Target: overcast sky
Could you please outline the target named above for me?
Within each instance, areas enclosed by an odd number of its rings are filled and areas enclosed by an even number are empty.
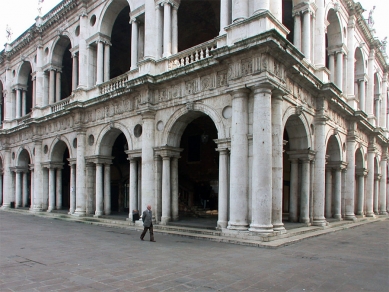
[[[11,28],[13,33],[12,37],[12,41],[14,40],[35,23],[35,19],[38,15],[38,0],[0,0],[0,51],[4,50],[4,45],[7,41],[6,36],[6,29],[7,23]],[[369,12],[375,4],[376,6],[373,16],[375,23],[376,35],[381,41],[385,36],[389,36],[389,22],[388,17],[389,5],[389,0],[358,0],[367,11],[363,14],[365,18],[368,18]],[[44,0],[42,10],[42,15],[46,14],[49,11],[56,5],[62,1],[58,0]]]

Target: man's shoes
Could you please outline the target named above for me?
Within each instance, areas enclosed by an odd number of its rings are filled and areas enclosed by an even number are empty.
[[[143,238],[139,238],[143,241],[145,240]]]
[[[157,242],[154,240],[149,240],[152,242]]]

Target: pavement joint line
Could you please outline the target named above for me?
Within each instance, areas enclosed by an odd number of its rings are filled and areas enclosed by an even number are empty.
[[[195,239],[248,246],[274,249],[300,242],[305,239],[311,238],[356,227],[367,224],[382,221],[389,220],[389,216],[379,216],[374,218],[364,218],[357,221],[341,221],[330,223],[334,225],[321,227],[315,226],[302,227],[289,230],[284,234],[269,237],[255,236],[251,239],[237,236],[223,236],[220,231],[214,230],[180,226],[154,225],[154,232],[164,234]],[[58,213],[36,212],[32,212],[28,210],[18,209],[6,209],[0,208],[1,211],[16,213],[26,215],[31,215],[44,218],[67,221],[106,227],[125,229],[137,231],[142,231],[144,227],[132,225],[129,221],[115,220],[104,218],[76,217],[66,214]],[[256,238],[262,238],[262,240],[256,240]],[[275,238],[270,240],[268,238]]]

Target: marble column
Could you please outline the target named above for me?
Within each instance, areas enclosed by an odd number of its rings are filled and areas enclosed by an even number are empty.
[[[96,197],[96,184],[95,179],[96,175],[95,172],[95,164],[91,162],[87,162],[86,165],[86,214],[93,214],[94,216],[96,209],[95,205]]]
[[[9,191],[11,188],[11,177],[12,175],[10,170],[11,162],[11,153],[10,149],[6,148],[5,147],[3,154],[3,196],[2,209],[6,209],[10,208],[10,203],[12,199],[11,195]]]
[[[104,44],[102,41],[98,41],[97,44],[97,65],[96,84],[98,85],[103,83],[104,75]]]
[[[132,19],[131,22],[131,30],[132,28],[131,35],[131,65],[130,69],[132,70],[136,68],[137,68],[138,56],[138,40],[139,36],[138,35],[138,23],[136,19]]]
[[[388,94],[387,90],[388,86],[388,80],[387,82],[388,77],[388,73],[386,72],[385,71],[382,81],[382,95],[381,93],[382,98],[381,111],[380,126],[385,129],[388,129],[387,126],[388,100]]]
[[[374,196],[373,207],[373,211],[375,215],[379,215],[379,184],[381,177],[381,175],[375,174],[374,181]]]
[[[35,102],[37,102],[36,97],[36,75],[33,74],[32,81],[32,108],[35,108],[37,103]]]
[[[347,98],[353,100],[355,96],[354,94],[355,74],[355,59],[354,49],[355,27],[355,16],[353,15],[352,14],[349,18],[348,22],[347,45],[348,48],[352,48],[347,56]]]
[[[230,163],[231,167],[230,178],[230,213],[228,225],[227,229],[238,230],[247,230],[248,223],[247,219],[248,213],[248,140],[247,136],[248,132],[248,89],[240,89],[232,92],[232,112],[231,135],[231,146]]]
[[[88,80],[88,71],[92,68],[89,68],[88,63],[87,47],[86,40],[88,37],[88,16],[85,10],[81,12],[80,19],[80,30],[79,41],[78,64],[78,78],[79,76],[78,85],[77,89],[78,88],[86,89],[87,88]]]
[[[76,164],[72,163],[70,165],[70,203],[69,214],[73,214],[75,212],[76,206]]]
[[[111,174],[110,176],[111,165],[107,163],[104,166],[104,214],[107,215],[111,214]]]
[[[310,222],[309,213],[309,208],[310,186],[310,159],[308,158],[304,158],[303,160],[302,158],[301,181],[301,187],[300,208],[300,220],[298,220],[302,223],[308,223]]]
[[[102,81],[106,82],[110,80],[110,45],[109,43],[105,43],[104,46],[104,80]]]
[[[329,64],[330,78],[330,82],[335,83],[335,78],[336,74],[335,69],[335,54],[336,53],[332,52],[330,53],[329,54]]]
[[[222,35],[226,33],[225,28],[226,27],[230,24],[229,16],[230,6],[230,1],[228,0],[221,0],[220,3],[220,30],[219,35]]]
[[[361,111],[365,111],[365,80],[364,78],[357,81],[359,81],[359,106]]]
[[[374,48],[370,50],[370,54],[368,60],[368,82],[367,87],[366,108],[366,114],[368,115],[368,119],[370,123],[374,126],[377,124],[375,124],[374,109],[373,105],[374,99],[374,74],[375,54],[375,50]]]
[[[3,174],[4,173],[0,172],[0,207],[2,206],[3,202],[3,193],[4,195],[3,190]]]
[[[270,3],[278,1],[279,0],[257,0],[252,2],[253,8],[253,14],[262,12],[268,10],[270,11]],[[246,3],[241,3],[246,5],[242,7],[246,8],[244,9],[249,9],[249,7],[250,5]],[[243,1],[241,0],[241,2],[245,2],[246,1]],[[248,6],[247,8],[245,7]]]
[[[49,84],[50,86],[49,78],[49,74],[48,72],[44,72],[43,75],[43,93],[42,102],[42,106],[47,106],[49,103]]]
[[[168,156],[163,156],[162,159],[163,164],[162,177],[162,211],[161,224],[162,224],[166,225],[171,219],[171,195],[170,174],[170,157]]]
[[[42,148],[42,142],[39,140],[34,140],[35,155],[34,158],[34,178],[33,176],[34,184],[34,189],[33,193],[31,197],[33,202],[32,209],[33,212],[37,212],[42,211],[42,196],[43,192],[41,187],[43,182],[42,179],[42,168],[41,164]]]
[[[30,181],[31,179],[30,186],[30,206],[29,210],[32,211],[33,211],[34,201],[34,167],[32,164],[30,167]]]
[[[325,67],[326,55],[326,47],[325,43],[326,33],[326,26],[323,20],[326,19],[326,15],[325,0],[314,0],[317,8],[315,14],[314,22],[315,20],[314,29],[314,62],[317,68]]]
[[[160,155],[155,155],[154,157],[155,183],[155,204],[154,211],[155,217],[157,222],[160,222],[162,211],[162,160]]]
[[[303,12],[303,17],[302,36],[302,52],[307,60],[311,60],[311,13],[309,9],[308,9],[304,11]]]
[[[342,216],[341,213],[341,209],[342,191],[341,193],[342,187],[341,177],[343,168],[344,167],[340,166],[336,168],[335,167],[334,176],[334,180],[333,178],[334,184],[333,203],[333,218],[340,220],[341,220]]]
[[[76,157],[77,161],[76,170],[77,174],[76,179],[76,209],[73,215],[80,216],[86,216],[86,196],[85,185],[86,181],[85,170],[85,138],[86,132],[80,129],[77,134],[77,148]]]
[[[282,219],[283,180],[282,181],[283,173],[283,131],[282,114],[283,92],[279,91],[274,91],[272,96],[271,103],[271,121],[272,143],[272,180],[271,178],[272,186],[272,208],[271,221],[273,226],[273,230],[276,231],[284,232],[285,228]]]
[[[249,16],[249,1],[245,0],[237,0],[232,2],[232,10],[231,8],[232,16],[232,22],[237,22],[243,20]],[[262,0],[257,0],[260,1]]]
[[[49,203],[47,212],[52,212],[55,208],[55,168],[51,167],[48,169],[49,173]]]
[[[375,169],[374,164],[375,154],[375,150],[374,146],[372,147],[369,146],[368,153],[367,152],[368,156],[367,160],[368,170],[366,182],[366,216],[369,217],[375,217],[373,210],[374,192],[374,178],[375,174],[374,171]]]
[[[158,58],[157,53],[157,47],[155,44],[156,39],[158,39],[158,32],[162,27],[162,25],[158,25],[157,18],[156,6],[154,0],[145,0],[145,34],[145,44],[144,46],[145,50],[144,55],[144,59],[153,58]]]
[[[171,19],[171,5],[168,1],[163,3],[164,7],[164,20],[163,39],[163,57],[169,57],[171,54]]]
[[[132,220],[133,210],[138,210],[137,189],[138,188],[137,181],[138,181],[137,174],[137,160],[131,157],[130,162],[130,167],[129,188],[129,200],[130,198],[129,207],[129,216],[130,220]]]
[[[219,153],[219,183],[218,206],[218,214],[217,229],[227,228],[228,218],[228,148],[222,148],[218,149]]]
[[[15,114],[15,118],[17,119],[21,117],[21,112],[22,108],[21,110],[22,97],[21,94],[22,96],[22,90],[20,89],[16,89],[16,103]]]
[[[61,210],[62,208],[62,170],[61,168],[57,168],[56,171],[56,208],[57,210]]]
[[[326,175],[325,186],[326,184],[325,191],[326,200],[325,209],[325,217],[328,218],[332,218],[332,186],[333,188],[332,179],[332,170],[331,168],[327,168],[326,171]]]
[[[22,203],[22,207],[28,207],[28,172],[26,171],[22,173],[22,194],[23,198]]]
[[[19,208],[22,207],[22,172],[18,170],[15,173],[15,208]]]
[[[61,100],[61,73],[60,71],[56,71],[56,87],[55,85],[56,91],[55,98],[55,102],[57,102]]]
[[[171,51],[172,49],[172,54],[177,54],[178,52],[178,7],[175,5],[173,5],[172,8],[172,46]]]
[[[386,204],[387,204],[386,200],[387,188],[387,157],[385,154],[384,158],[383,156],[380,163],[381,171],[381,175],[380,186],[379,213],[381,215],[387,215],[386,208]]]
[[[21,110],[21,117],[26,115],[27,114],[26,103],[27,99],[26,95],[27,93],[25,89],[22,89],[22,95]]]
[[[55,71],[54,69],[50,69],[49,72],[49,104],[53,104],[55,101]]]
[[[356,143],[355,138],[356,138],[354,129],[350,129],[347,138],[347,150],[346,157],[348,165],[347,166],[346,175],[345,179],[347,188],[345,188],[345,219],[348,220],[355,220],[356,218],[354,212],[354,207],[355,185],[355,145]],[[356,122],[350,124],[355,128],[356,126]]]
[[[35,106],[40,107],[42,106],[43,99],[44,85],[44,73],[42,69],[43,59],[43,46],[39,45],[38,45],[36,50],[37,56],[36,66],[36,70],[35,95]]]
[[[153,45],[155,45],[157,58],[161,58],[163,53],[162,51],[163,47],[163,10],[161,6],[161,4],[160,4],[155,7],[156,27],[156,38],[157,39],[153,40]],[[145,47],[145,55],[147,51]],[[146,38],[147,40],[147,35]]]
[[[76,53],[73,53],[72,56],[72,91],[76,90],[77,89],[78,81],[78,57]]]
[[[282,17],[283,13],[282,0],[269,0],[269,3],[270,9],[269,9],[275,18],[281,23],[282,23]]]
[[[356,215],[364,217],[364,211],[365,183],[365,177],[366,173],[364,169],[357,172],[358,183],[357,198],[357,208]]]
[[[178,193],[179,191],[178,186],[179,188],[178,173],[178,157],[172,157],[171,162],[171,190],[172,204],[171,202],[172,210],[172,220],[176,222],[179,218],[179,198]]]
[[[94,217],[100,217],[102,214],[103,216],[103,206],[104,208],[103,199],[103,167],[102,163],[96,163],[96,208]]]
[[[297,222],[298,220],[298,176],[299,178],[298,171],[298,159],[294,158],[291,158],[290,161],[291,161],[290,180],[290,188],[289,209],[289,221],[292,222]]]
[[[271,100],[273,87],[267,84],[263,84],[254,89],[253,130],[253,146],[252,169],[252,218],[249,230],[254,232],[263,233],[269,233],[273,232],[272,217],[272,172],[279,173],[279,162],[276,166],[276,169],[271,172],[263,170],[263,165],[272,166],[272,116],[272,107]],[[282,146],[282,135],[277,139]],[[279,121],[275,121],[277,130],[279,126]],[[278,110],[274,116],[279,115]],[[280,145],[276,145],[278,150]]]
[[[295,12],[293,16],[294,16],[294,45],[300,52],[301,50],[301,21],[300,12]]]
[[[344,52],[340,51],[336,53],[336,70],[335,79],[336,77],[335,83],[340,90],[343,90],[343,53]]]
[[[49,199],[50,201],[49,194],[50,189],[49,182],[49,171],[47,168],[43,168],[42,171],[42,210],[44,210],[48,211],[49,207]]]

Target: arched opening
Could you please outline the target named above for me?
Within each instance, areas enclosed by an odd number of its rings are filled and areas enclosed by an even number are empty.
[[[2,125],[5,117],[5,114],[4,110],[5,106],[5,102],[3,90],[3,84],[0,80],[0,129]]]
[[[373,83],[374,89],[374,95],[373,99],[374,109],[374,114],[376,118],[376,126],[380,126],[380,122],[381,104],[381,85],[378,73],[375,73],[374,76],[374,85]]]
[[[375,215],[379,215],[380,197],[380,188],[379,183],[381,179],[383,179],[380,174],[379,167],[379,162],[377,157],[375,157],[374,162],[374,187],[373,206],[373,211]]]
[[[331,75],[330,81],[335,82],[336,78],[340,79],[342,76],[336,76],[336,72],[342,72],[343,68],[343,53],[341,50],[343,41],[342,40],[342,32],[340,22],[338,15],[334,9],[331,9],[328,13],[327,17],[327,21],[329,22],[327,29],[326,37],[327,59],[326,61],[327,67],[330,71]],[[342,54],[341,60],[336,54]],[[342,63],[337,63],[341,61]]]
[[[285,127],[283,137],[284,141],[283,164],[283,197],[282,202],[283,218],[291,222],[305,222],[308,218],[302,218],[301,213],[301,203],[303,176],[305,180],[307,175],[302,173],[303,163],[308,163],[311,159],[310,147],[309,146],[307,130],[302,121],[297,115],[293,115],[288,118]],[[310,182],[309,179],[304,182]],[[309,198],[305,199],[309,202]]]
[[[283,0],[282,3],[282,21],[283,25],[291,32],[287,35],[287,39],[292,43],[293,43],[294,37],[294,20],[292,11],[293,9],[293,0]]]
[[[178,51],[182,51],[212,39],[219,35],[220,27],[220,0],[182,0],[178,10]]]
[[[20,194],[16,194],[15,203],[15,208],[22,207],[29,207],[31,204],[31,173],[29,168],[30,160],[30,156],[27,150],[23,149],[19,155],[17,166],[16,175],[16,179],[15,183],[20,185]]]
[[[55,169],[55,203],[52,203],[56,210],[70,210],[70,180],[71,182],[69,160],[70,156],[68,147],[64,141],[60,140],[55,145],[53,148],[51,162],[52,165]]]
[[[365,178],[367,173],[365,168],[364,165],[364,160],[363,153],[361,148],[360,148],[356,150],[355,157],[355,171],[356,177],[355,192],[354,203],[355,201],[354,211],[357,216],[362,216],[364,215],[365,207]]]
[[[354,79],[356,83],[355,86],[355,91],[354,93],[356,98],[358,102],[359,108],[361,110],[365,110],[365,104],[366,88],[367,88],[365,84],[365,72],[364,61],[362,52],[360,48],[355,49],[355,70]]]
[[[60,76],[60,84],[55,83],[55,87],[60,86],[60,90],[55,92],[59,92],[59,96],[55,96],[55,102],[59,101],[70,96],[72,91],[72,61],[70,49],[71,49],[71,43],[69,38],[65,36],[61,36],[57,42],[54,49],[52,59],[52,64],[57,70],[56,74]]]
[[[31,77],[32,70],[30,62],[24,62],[22,64],[19,75],[18,83],[20,86],[22,91],[21,96],[22,96],[20,113],[21,111],[21,116],[23,116],[31,112],[32,108],[32,76]]]
[[[129,16],[130,10],[129,6],[125,6],[118,14],[112,28],[111,38],[110,61],[110,78],[114,78],[130,70],[131,62],[131,26],[129,23]]]

